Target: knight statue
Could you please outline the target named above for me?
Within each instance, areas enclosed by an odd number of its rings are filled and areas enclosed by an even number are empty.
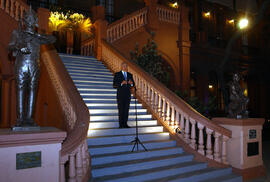
[[[30,10],[24,13],[23,21],[19,21],[19,28],[13,31],[11,40],[9,44],[9,50],[12,51],[12,55],[16,57],[15,68],[16,93],[17,99],[17,104],[16,102],[17,110],[17,118],[15,127],[20,127],[37,126],[33,118],[38,85],[40,73],[39,65],[40,49],[40,44],[50,44],[55,42],[55,37],[50,35],[41,34],[37,33],[36,28],[38,25],[38,18],[35,12],[34,12],[30,6]]]
[[[233,81],[229,83],[230,91],[230,101],[228,111],[229,114],[228,117],[233,118],[239,119],[242,118],[247,118],[248,116],[247,105],[249,101],[249,99],[244,95],[244,91],[241,87],[239,83],[240,79],[240,75],[238,73],[234,73],[236,74],[233,74]]]

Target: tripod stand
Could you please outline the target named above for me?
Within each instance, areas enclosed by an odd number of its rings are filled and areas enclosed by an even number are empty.
[[[135,88],[135,93],[134,91],[135,101],[135,114],[136,130],[136,135],[134,140],[130,142],[133,143],[134,143],[132,150],[133,153],[134,150],[136,146],[138,152],[139,149],[139,144],[143,147],[146,152],[147,150],[146,148],[140,140],[138,136],[138,128],[137,113],[137,103],[136,98],[137,100],[136,93],[136,86]]]

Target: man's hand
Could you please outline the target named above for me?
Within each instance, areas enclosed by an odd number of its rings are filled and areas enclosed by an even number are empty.
[[[123,80],[121,84],[122,85],[127,84],[127,81],[125,80]]]
[[[133,85],[133,82],[130,80],[127,82],[131,85]]]

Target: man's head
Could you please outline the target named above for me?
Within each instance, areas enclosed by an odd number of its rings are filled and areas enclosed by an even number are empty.
[[[123,71],[128,72],[128,67],[127,63],[123,62],[121,65],[122,72]]]

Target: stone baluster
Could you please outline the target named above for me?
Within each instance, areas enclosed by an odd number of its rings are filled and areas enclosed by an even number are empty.
[[[190,135],[190,132],[189,119],[188,117],[185,117],[185,133],[184,137],[187,144],[188,143],[189,145],[190,141],[190,137],[189,139]]]
[[[154,103],[155,107],[154,105],[154,110],[157,114],[158,112],[158,92],[155,92],[155,100],[154,98],[155,101]]]
[[[175,123],[176,128],[180,126],[179,114],[180,114],[178,110],[176,110],[176,114]]]
[[[195,131],[196,127],[195,129],[196,121],[194,119],[190,118],[190,122],[192,126],[191,127],[191,140],[190,147],[194,149],[195,151],[197,149],[196,140],[196,129]]]
[[[4,0],[1,0],[1,9],[4,9]]]
[[[166,118],[165,108],[166,110],[166,102],[164,97],[162,100],[163,101],[162,108],[162,118],[164,122]]]
[[[171,119],[170,121],[171,118],[170,115],[170,108],[171,110],[170,104],[171,103],[167,102],[167,109],[166,116],[166,120],[170,126]]]
[[[60,182],[66,182],[65,175],[65,162],[62,162],[61,160],[60,165]]]
[[[68,182],[76,182],[76,177],[75,162],[75,154],[71,153],[73,154],[70,154],[69,159],[69,177]]]
[[[15,13],[14,6],[14,1],[16,0],[10,0],[10,4],[11,2],[10,7],[10,16],[13,17],[14,17]]]
[[[209,159],[213,159],[212,143],[212,136],[213,130],[212,130],[208,128],[206,128],[207,138],[207,144],[206,149],[207,147],[206,153],[206,157],[211,158]]]
[[[20,5],[20,19],[24,18],[23,17],[24,12],[24,8]]]
[[[17,20],[18,22],[19,18],[19,8],[20,4],[16,1],[15,2],[15,20]]]
[[[171,108],[171,116],[170,121],[171,119],[170,125],[174,127],[175,127],[175,108],[173,105]]]
[[[10,9],[10,0],[6,0],[5,12],[8,13],[10,12],[9,7]]]
[[[148,102],[148,96],[147,98],[148,90],[148,86],[146,81],[144,79],[144,100],[147,104]]]
[[[159,95],[158,108],[158,114],[161,118],[162,116],[162,100],[161,95]]]
[[[180,122],[181,134],[182,138],[184,138],[184,133],[185,129],[184,131],[185,127],[184,118],[184,114],[185,113],[181,112],[181,118]]]
[[[153,87],[151,90],[151,106],[154,111],[155,109],[155,92]]]
[[[84,142],[82,146],[82,160],[83,174],[86,174],[87,172],[87,165],[88,167],[87,160],[86,146],[86,142]]]
[[[78,147],[78,152],[76,154],[76,181],[82,181],[83,175],[82,159],[82,153],[81,146]]]
[[[221,162],[220,153],[220,138],[221,134],[216,132],[214,134],[215,141],[214,148],[214,160],[219,161],[217,162]]]
[[[203,130],[205,126],[199,123],[197,123],[197,124],[199,131],[199,138],[198,145],[199,143],[198,148],[198,152],[203,155],[205,155],[204,144],[204,139]]]
[[[147,102],[151,107],[151,87],[148,83],[147,94]]]
[[[222,157],[222,161],[224,164],[228,164],[227,157],[227,142],[229,138],[230,137],[228,137],[224,135],[222,137],[222,155],[221,159]]]
[[[146,13],[148,12],[145,12],[144,17],[144,24],[147,24],[147,20],[148,22],[147,18],[147,14]]]

